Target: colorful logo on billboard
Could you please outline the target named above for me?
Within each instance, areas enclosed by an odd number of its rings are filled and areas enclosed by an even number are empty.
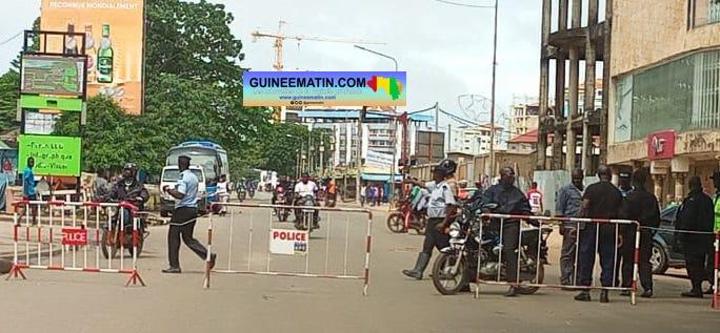
[[[406,105],[406,90],[407,85],[405,72],[287,72],[249,71],[244,73],[243,82],[243,106],[385,106],[390,107]]]
[[[647,149],[648,159],[650,160],[673,159],[675,152],[675,139],[676,135],[674,130],[666,130],[649,134],[647,140]]]

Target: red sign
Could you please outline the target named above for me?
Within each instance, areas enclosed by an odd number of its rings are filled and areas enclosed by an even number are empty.
[[[666,130],[664,131],[660,131],[649,134],[647,140],[647,154],[649,160],[673,159],[675,152],[675,147],[676,135],[674,130]]]
[[[62,228],[62,236],[63,234],[62,243],[63,245],[78,246],[82,246],[87,245],[88,241],[87,234],[87,229],[79,228],[73,228],[70,227],[66,228]]]

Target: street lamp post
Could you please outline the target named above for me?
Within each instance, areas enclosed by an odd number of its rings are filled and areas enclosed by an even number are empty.
[[[392,186],[390,197],[390,201],[394,200],[395,192],[395,177],[397,161],[397,135],[398,131],[397,112],[397,107],[393,107],[394,116],[393,114],[394,134],[392,137],[393,149],[393,161],[391,165],[390,174],[390,178]],[[359,49],[393,61],[395,73],[398,71],[398,63],[395,57],[373,50],[367,48],[359,45],[354,45],[354,47]]]
[[[435,1],[451,5],[474,8],[494,8],[494,21],[493,44],[492,80],[491,87],[491,99],[490,122],[491,131],[490,138],[490,169],[492,177],[494,177],[496,172],[495,157],[495,134],[496,129],[495,122],[496,100],[496,80],[497,58],[498,25],[498,0],[494,0],[494,5],[478,5],[456,2],[449,0],[437,0]]]

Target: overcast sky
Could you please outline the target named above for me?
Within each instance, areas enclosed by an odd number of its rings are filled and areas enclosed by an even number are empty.
[[[287,21],[283,32],[290,35],[362,39],[383,42],[387,45],[365,45],[376,50],[397,57],[401,70],[408,72],[408,111],[429,107],[438,101],[444,109],[462,116],[458,103],[458,95],[473,93],[490,97],[492,52],[492,9],[456,7],[431,0],[374,0],[352,1],[324,0],[267,0],[261,1],[239,0],[212,0],[224,4],[235,17],[232,27],[234,34],[243,41],[246,58],[242,65],[257,70],[272,70],[274,51],[271,40],[263,39],[253,42],[250,33],[257,29],[267,32],[276,32],[279,19]],[[513,102],[513,96],[537,96],[538,92],[541,0],[500,0],[497,92],[498,110],[506,111]],[[393,70],[392,61],[356,49],[350,44],[305,41],[299,45],[292,40],[285,43],[285,70]],[[0,23],[0,44],[27,28],[39,14],[40,0],[4,0]],[[0,71],[4,72],[21,47],[21,37],[0,46]],[[489,0],[467,0],[466,3],[487,4]]]

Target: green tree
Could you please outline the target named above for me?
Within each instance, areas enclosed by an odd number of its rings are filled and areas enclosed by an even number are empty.
[[[18,72],[11,69],[0,77],[0,133],[4,132],[17,126],[15,122],[17,107],[17,102],[19,95],[20,76]]]

